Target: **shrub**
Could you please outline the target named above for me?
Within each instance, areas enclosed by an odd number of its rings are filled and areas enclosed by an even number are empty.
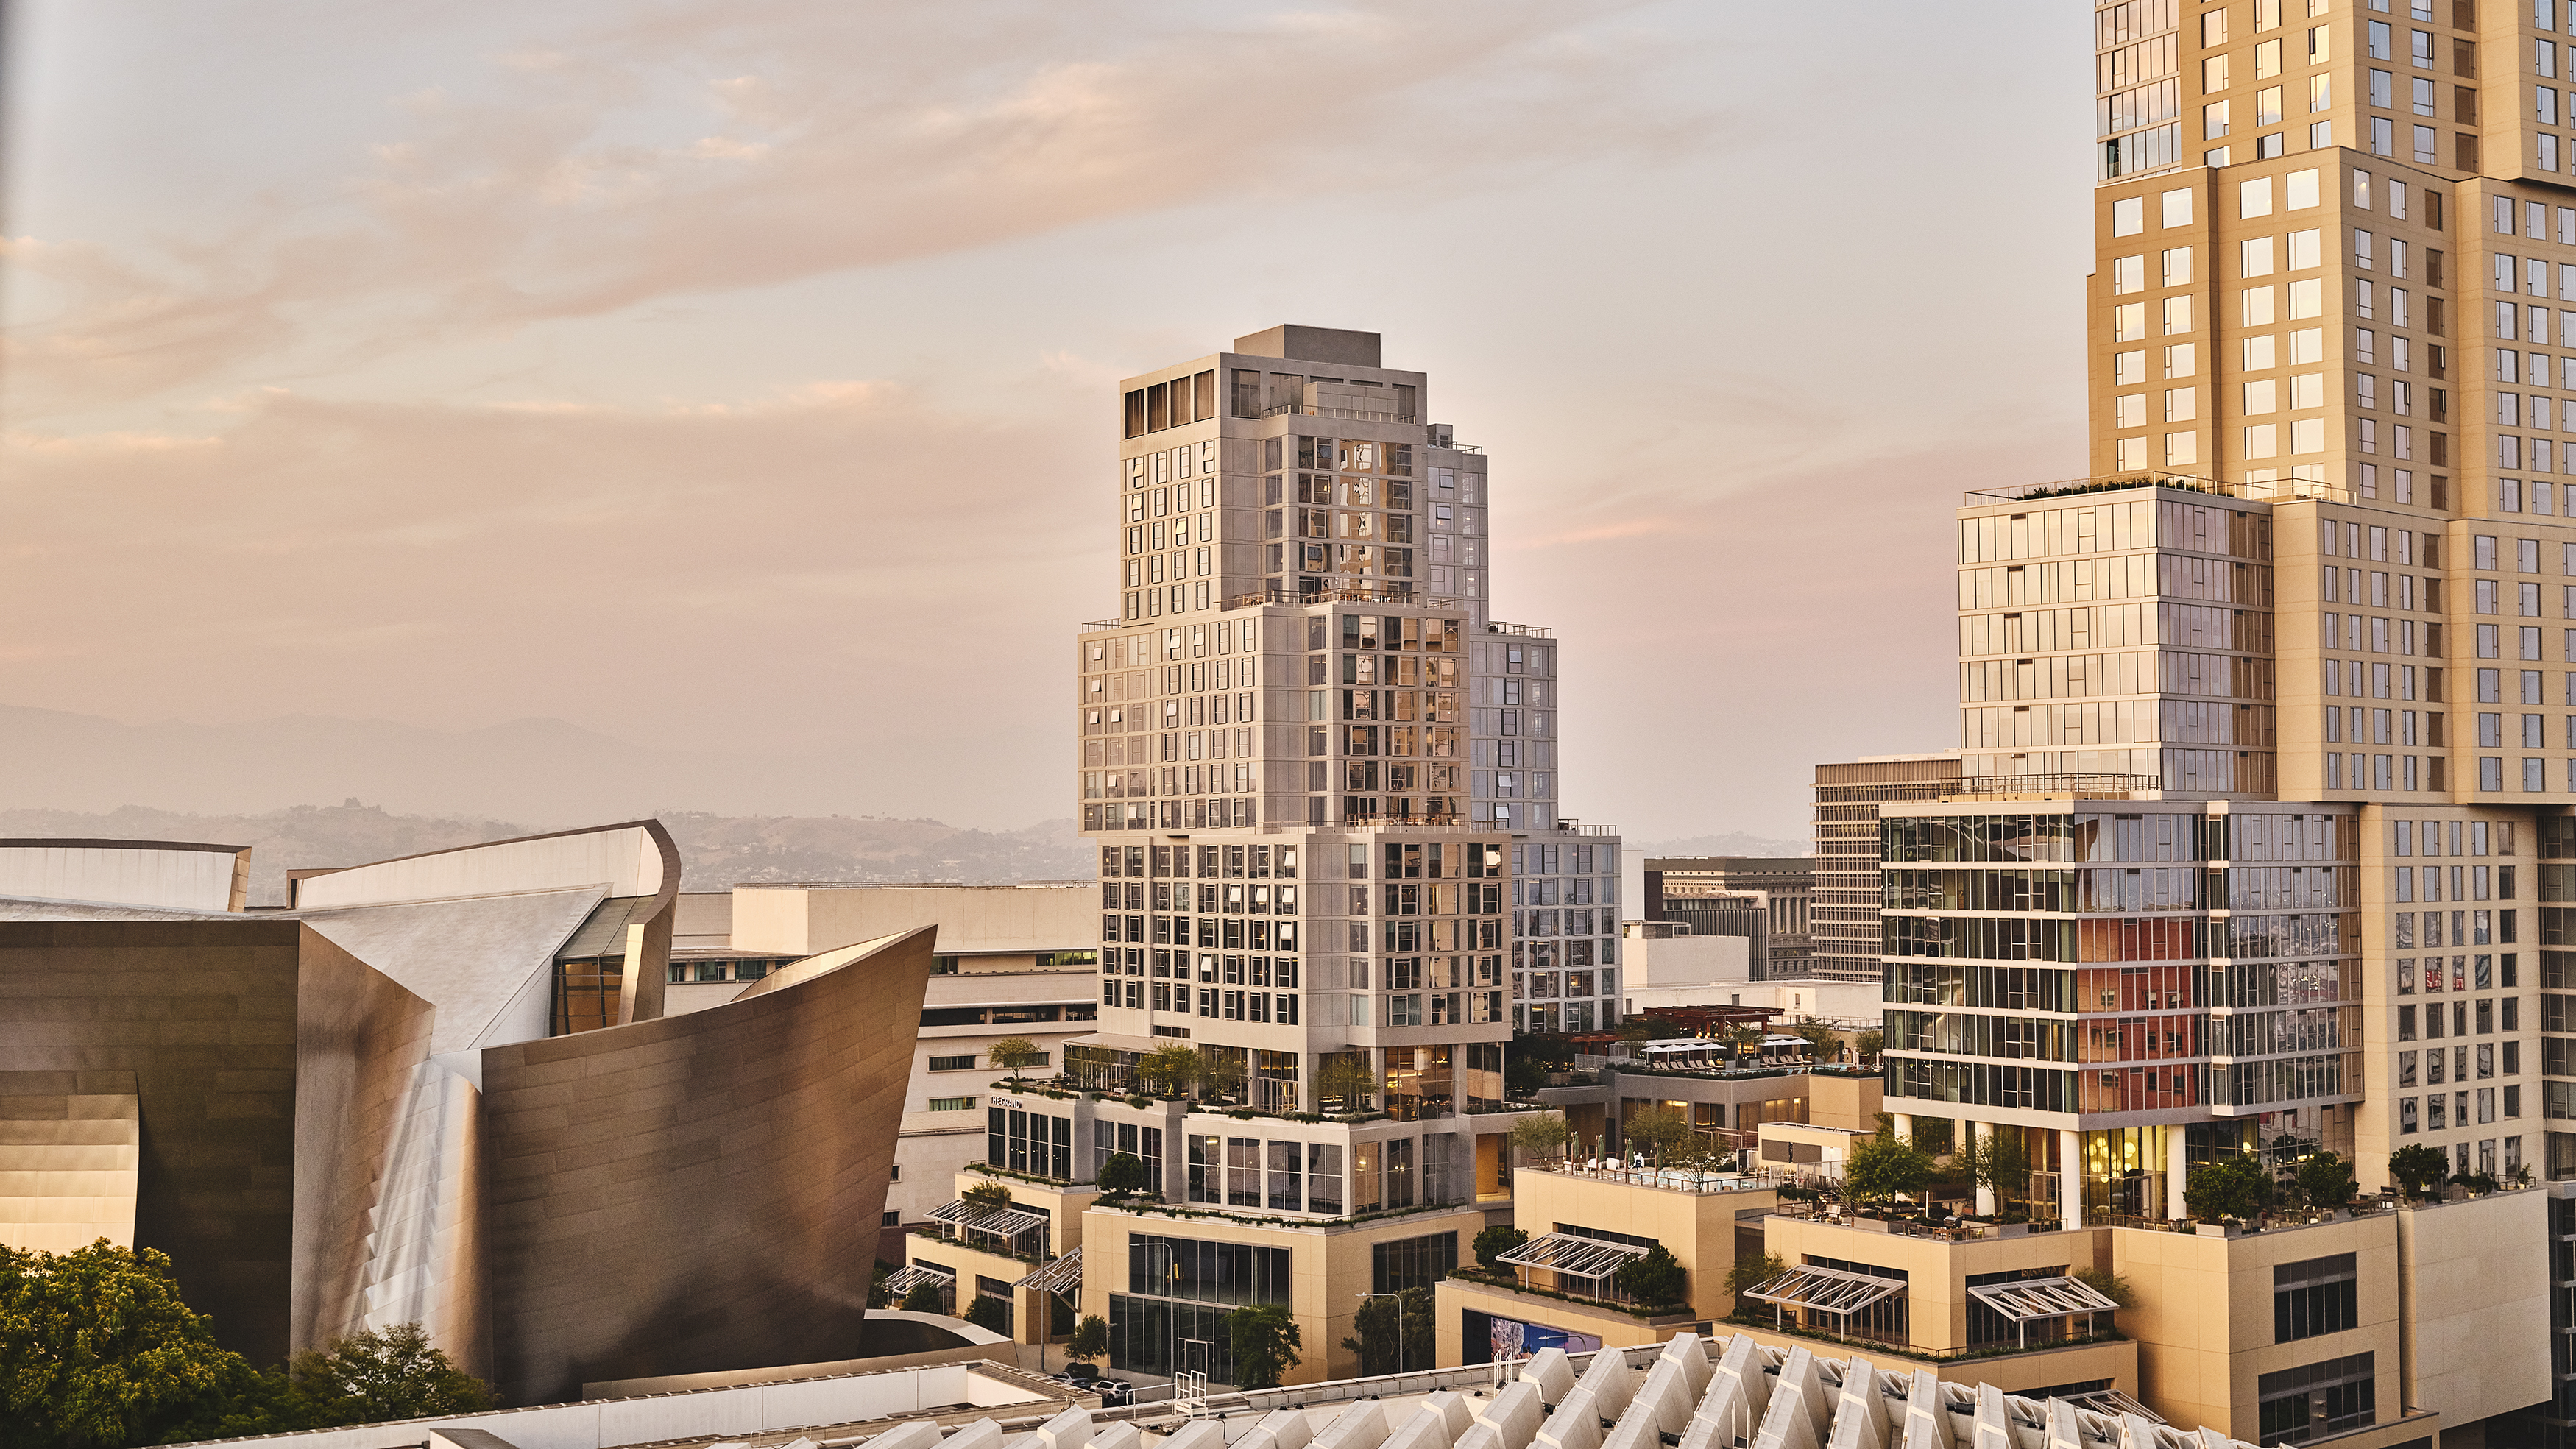
[[[1142,1160],[1134,1154],[1116,1152],[1102,1162],[1096,1182],[1104,1195],[1116,1198],[1144,1189],[1150,1184]]]
[[[1499,1225],[1485,1228],[1477,1234],[1473,1241],[1473,1253],[1479,1264],[1490,1271],[1500,1271],[1504,1266],[1498,1261],[1501,1254],[1508,1252],[1530,1240],[1527,1231],[1515,1226]]]
[[[2250,1219],[2270,1202],[2274,1185],[2272,1175],[2249,1153],[2240,1153],[2193,1168],[2186,1181],[2185,1202],[2192,1215],[2203,1220]]]
[[[1687,1297],[1687,1273],[1670,1252],[1658,1242],[1644,1256],[1627,1260],[1613,1275],[1614,1286],[1642,1305],[1651,1306],[1682,1303]]]

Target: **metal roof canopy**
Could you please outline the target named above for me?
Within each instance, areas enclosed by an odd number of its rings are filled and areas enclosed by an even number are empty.
[[[1743,1295],[1780,1306],[1825,1312],[1847,1317],[1908,1290],[1907,1281],[1806,1264],[1744,1291]]]
[[[1629,1261],[1647,1256],[1648,1249],[1565,1233],[1549,1233],[1538,1236],[1496,1257],[1503,1264],[1595,1279],[1606,1278]]]
[[[1050,1220],[1046,1215],[1013,1208],[991,1208],[956,1199],[933,1210],[927,1215],[930,1219],[948,1224],[961,1231],[978,1232],[1013,1238],[1050,1225]]]
[[[1021,1280],[1019,1286],[1053,1293],[1059,1293],[1078,1289],[1082,1276],[1082,1248],[1077,1246],[1045,1264]]]
[[[954,1286],[955,1273],[920,1264],[909,1264],[889,1275],[883,1282],[883,1289],[897,1302],[915,1287],[926,1281],[946,1286]]]
[[[2016,1323],[2114,1310],[2120,1305],[2099,1291],[2077,1279],[2063,1276],[1968,1287],[1970,1295],[1993,1310]]]

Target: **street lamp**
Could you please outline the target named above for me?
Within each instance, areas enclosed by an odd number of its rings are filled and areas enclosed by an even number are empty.
[[[1406,1329],[1402,1291],[1374,1293],[1365,1292],[1355,1295],[1364,1303],[1373,1298],[1393,1298],[1397,1300],[1396,1333],[1398,1352],[1398,1374],[1405,1373],[1405,1345]]]

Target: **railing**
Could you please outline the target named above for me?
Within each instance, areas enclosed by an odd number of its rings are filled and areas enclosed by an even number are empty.
[[[1514,624],[1497,621],[1487,623],[1487,632],[1523,637],[1544,638],[1553,638],[1552,628]]]
[[[2230,481],[2155,470],[2106,477],[2062,480],[2012,487],[1966,491],[1963,496],[1964,507],[1981,507],[2051,498],[2149,487],[2259,501],[2283,501],[2308,498],[2349,504],[2353,497],[2350,490],[2319,481],[2296,479]]]
[[[1307,404],[1301,399],[1275,403],[1262,411],[1264,418],[1291,415],[1305,415],[1364,421],[1411,423],[1418,421],[1416,414],[1384,410],[1359,409]]]
[[[2163,789],[2162,776],[2143,774],[2087,773],[2064,773],[1999,776],[1970,776],[1938,783],[1938,797],[1944,801],[2007,798],[2051,798],[2056,797],[2125,798],[2138,791]]]
[[[1555,825],[1546,828],[1557,832],[1599,837],[1604,836],[1618,836],[1621,828],[1613,826],[1586,826],[1576,820],[1561,818]]]
[[[1123,621],[1115,618],[1085,622],[1079,626],[1079,632],[1085,633],[1115,630],[1124,627]]]
[[[1306,591],[1272,587],[1221,598],[1220,607],[1230,609],[1266,605],[1299,605],[1343,602],[1380,603],[1445,610],[1469,607],[1467,603],[1455,598],[1417,596],[1410,584],[1381,588],[1340,587]]]

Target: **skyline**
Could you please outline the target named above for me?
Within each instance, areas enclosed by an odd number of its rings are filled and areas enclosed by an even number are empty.
[[[1095,593],[1065,619],[1109,612],[1091,529],[1117,377],[1194,344],[1284,320],[1383,333],[1390,365],[1439,373],[1435,415],[1513,464],[1494,522],[1508,581],[1494,613],[1560,629],[1578,766],[1564,792],[1632,836],[1805,833],[1809,767],[1853,753],[1949,746],[1951,654],[1936,558],[1958,488],[2081,473],[2082,95],[2078,16],[2031,7],[1983,43],[1886,6],[1880,61],[1827,65],[1822,18],[1627,6],[1558,28],[1538,8],[1264,11],[1213,33],[1138,7],[1129,27],[908,16],[891,35],[792,8],[550,11],[544,24],[473,5],[386,29],[396,12],[36,6],[21,17],[6,426],[19,507],[2,703],[148,723],[333,715],[448,731],[552,717],[650,749],[731,757],[637,807],[725,809],[766,757],[904,759],[912,769],[816,776],[817,805],[1007,828],[1066,814],[1041,702],[1067,683],[1050,634],[1012,622]],[[1886,218],[1835,212],[1859,191],[1823,156],[1877,157],[1876,136],[1918,114],[1951,115],[1998,189],[1970,197],[1929,167],[1871,179]],[[1240,149],[1174,132],[1213,103],[1296,107],[1318,66],[1352,81],[1297,127],[1246,126]],[[1910,271],[1957,276],[1900,328],[1879,321],[1872,289],[1898,236]],[[1677,747],[1760,765],[1658,789],[1641,761]],[[1830,72],[1877,102],[1795,116],[1784,106]],[[919,646],[950,628],[998,640],[986,673]],[[1968,247],[1961,217],[1992,206],[2038,219]],[[854,218],[816,197],[888,198]],[[926,707],[885,711],[890,684]]]

